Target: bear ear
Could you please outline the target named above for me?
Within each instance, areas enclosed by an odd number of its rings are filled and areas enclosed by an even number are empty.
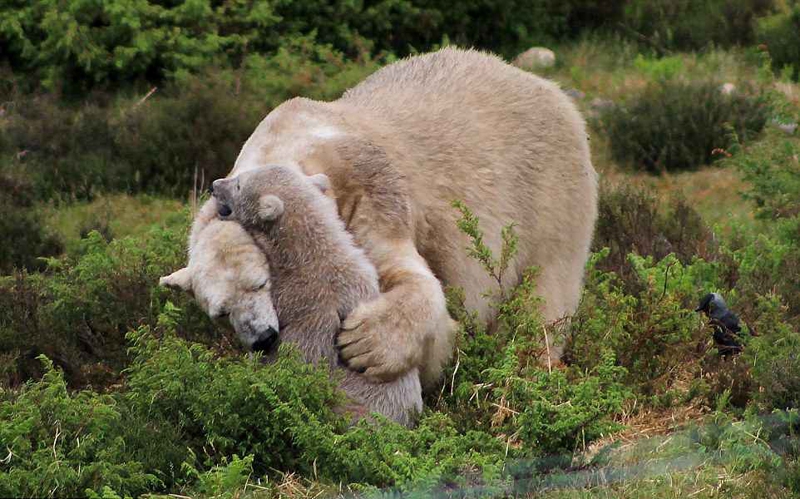
[[[173,289],[179,289],[192,294],[191,273],[188,268],[183,268],[167,276],[161,277],[159,281],[159,285]]]
[[[284,204],[281,199],[274,195],[264,195],[259,200],[259,216],[262,221],[267,221],[272,222],[278,219],[284,212]]]
[[[322,193],[326,193],[330,190],[331,186],[330,180],[328,176],[322,173],[320,173],[308,177],[309,181],[318,188],[319,188]]]

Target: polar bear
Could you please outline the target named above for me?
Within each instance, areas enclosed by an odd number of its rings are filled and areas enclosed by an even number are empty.
[[[377,272],[361,249],[357,248],[337,214],[334,201],[322,194],[330,185],[324,173],[308,177],[293,169],[281,166],[266,166],[226,179],[214,181],[213,187],[214,197],[218,200],[221,218],[236,220],[250,233],[267,256],[271,277],[271,296],[277,310],[280,327],[279,340],[296,345],[307,361],[317,364],[326,363],[332,370],[338,367],[338,353],[334,344],[342,322],[359,303],[377,298],[380,294]],[[412,424],[414,416],[422,410],[422,393],[418,370],[413,368],[391,382],[376,383],[346,368],[340,386],[356,405],[370,412],[377,412],[407,426]]]
[[[379,298],[361,304],[346,317],[337,340],[342,357],[351,368],[379,380],[393,380],[418,366],[426,385],[436,378],[451,355],[454,324],[447,313],[442,284],[465,289],[466,304],[490,323],[494,314],[483,293],[497,285],[465,251],[469,241],[456,227],[457,214],[450,202],[461,199],[480,219],[487,244],[494,251],[501,249],[500,228],[514,221],[519,238],[517,259],[505,276],[504,286],[515,286],[528,266],[540,267],[537,283],[545,319],[555,320],[573,313],[578,304],[597,211],[597,177],[591,161],[585,123],[572,101],[553,83],[514,67],[492,55],[474,50],[446,49],[402,60],[381,69],[334,102],[320,102],[302,98],[291,99],[270,112],[243,146],[230,177],[276,163],[311,176],[323,172],[332,182],[328,194],[335,202],[338,215],[378,272],[381,290]],[[214,285],[197,281],[194,286]]]
[[[160,285],[183,290],[192,293],[202,308],[214,319],[224,316],[228,317],[243,344],[249,349],[259,351],[269,351],[277,339],[278,319],[270,294],[271,282],[266,257],[249,234],[237,223],[218,219],[214,205],[206,203],[195,219],[190,236],[189,266],[159,280]]]

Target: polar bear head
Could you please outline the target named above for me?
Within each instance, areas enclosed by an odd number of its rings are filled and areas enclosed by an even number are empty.
[[[215,201],[211,200],[203,208],[196,220],[192,231],[188,266],[160,279],[160,285],[183,290],[192,294],[207,314],[214,319],[227,316],[244,345],[251,350],[268,352],[278,339],[278,319],[270,293],[271,285],[269,267],[265,256],[251,236],[236,222],[220,220],[216,216],[217,207]]]

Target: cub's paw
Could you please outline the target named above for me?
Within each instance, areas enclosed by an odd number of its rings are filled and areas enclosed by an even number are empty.
[[[352,311],[342,324],[342,328],[337,339],[337,346],[340,357],[347,367],[366,376],[379,381],[392,381],[419,364],[421,351],[416,339],[418,334],[414,327],[414,323],[402,314],[401,309],[381,296],[374,301],[362,304]]]

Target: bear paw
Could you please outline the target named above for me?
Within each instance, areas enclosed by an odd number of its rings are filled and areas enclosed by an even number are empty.
[[[422,350],[418,340],[417,324],[403,314],[402,307],[398,307],[381,296],[374,301],[362,304],[352,311],[343,323],[336,342],[340,357],[347,367],[375,380],[386,382],[394,380],[419,364]]]

